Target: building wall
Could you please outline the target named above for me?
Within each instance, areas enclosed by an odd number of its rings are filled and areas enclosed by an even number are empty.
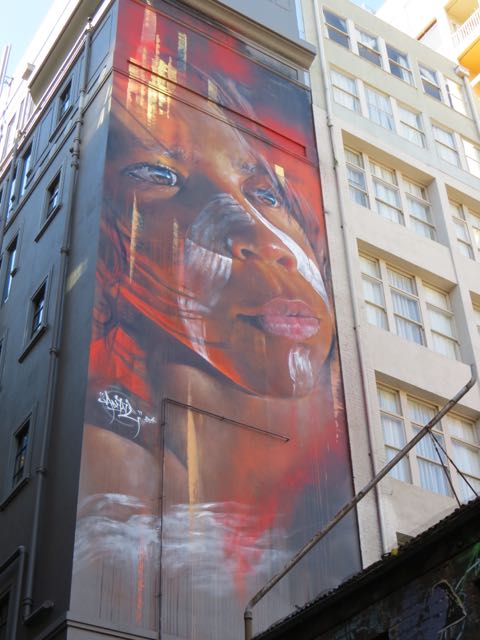
[[[418,63],[436,70],[441,78],[460,83],[454,72],[455,64],[348,2],[320,3],[316,16],[313,2],[303,4],[308,39],[318,46],[319,54],[311,70],[318,148],[323,150],[320,164],[325,202],[328,238],[332,259],[340,345],[356,486],[359,490],[373,474],[372,465],[377,472],[385,463],[387,453],[382,425],[377,386],[401,392],[403,416],[395,415],[411,437],[414,433],[409,422],[407,399],[417,398],[434,409],[455,394],[470,377],[470,364],[477,362],[479,346],[475,309],[478,293],[478,251],[470,259],[461,254],[448,199],[479,211],[480,182],[463,161],[459,168],[439,158],[433,123],[454,132],[458,153],[462,154],[462,137],[478,145],[477,114],[469,103],[466,115],[448,106],[444,97],[440,100],[424,93]],[[363,275],[359,253],[374,258],[382,269],[384,295],[388,296],[388,277],[383,265],[414,277],[419,292],[427,285],[448,294],[455,321],[455,333],[459,350],[456,360],[436,353],[430,338],[424,347],[395,334],[394,319],[387,300],[388,330],[371,325],[367,317],[368,310],[363,287],[369,276]],[[408,483],[389,476],[380,485],[379,496],[385,551],[396,545],[397,533],[415,534],[456,504],[452,497],[425,490],[419,472],[418,456],[410,454],[408,465],[413,475]],[[391,171],[400,184],[402,177],[423,187],[430,203],[436,240],[418,235],[409,223],[407,199],[402,199],[403,225],[382,217],[375,188],[375,175],[367,179],[368,203],[354,202],[349,191],[347,162],[353,160],[344,149],[354,150],[372,176],[373,161]],[[373,496],[359,511],[364,561],[377,556],[379,542],[372,524],[374,508]],[[399,105],[421,114],[425,147],[414,144],[400,136]],[[478,442],[476,425],[480,405],[477,386],[456,407],[457,415],[471,421],[471,436]],[[408,53],[412,84],[389,71],[386,44]],[[322,7],[347,20],[348,48],[329,38]],[[381,67],[359,55],[355,25],[364,32],[377,37]],[[368,110],[368,86],[380,93],[392,108],[392,118],[388,126]],[[333,87],[331,69],[336,69],[355,83],[357,107]],[[422,320],[427,338],[430,306],[420,301]],[[478,456],[478,446],[472,450]]]
[[[45,626],[56,627],[68,609],[82,429],[93,297],[101,195],[110,95],[109,72],[112,63],[111,48],[115,32],[115,10],[94,19],[87,63],[82,45],[66,63],[64,72],[32,114],[31,125],[17,136],[16,147],[3,164],[1,182],[4,188],[2,202],[2,304],[0,310],[1,361],[0,476],[0,565],[21,545],[26,549],[24,574],[19,576],[20,565],[17,561],[0,574],[0,595],[20,581],[21,611],[14,611],[14,597],[10,597],[8,638],[36,637]],[[28,442],[22,472],[14,479],[19,430],[29,420]],[[44,281],[46,285],[45,307],[39,329],[32,332],[35,293]],[[82,116],[80,166],[77,175],[72,167],[72,149],[75,145],[76,123]],[[8,299],[4,296],[8,273],[8,252],[17,238],[16,262]],[[17,167],[15,199],[9,215],[6,184],[10,184],[12,165]],[[33,617],[28,627],[23,624],[23,613],[30,614],[46,601],[45,614]],[[30,171],[23,191],[20,178],[29,148],[31,150]],[[87,86],[81,115],[80,110],[80,89],[86,63]],[[69,85],[69,107],[61,115],[60,104]],[[30,594],[30,606],[23,600]],[[71,234],[66,233],[70,218]],[[67,267],[63,278],[62,262]]]
[[[277,72],[278,64],[261,64],[242,41],[162,1],[150,7],[127,1],[120,3],[99,255],[83,447],[71,614],[99,625],[170,637],[240,638],[241,616],[247,594],[251,594],[352,495],[349,453],[343,410],[321,196],[309,89]],[[257,622],[259,630],[294,608],[296,601],[333,584],[360,565],[355,518],[351,519],[262,605]]]

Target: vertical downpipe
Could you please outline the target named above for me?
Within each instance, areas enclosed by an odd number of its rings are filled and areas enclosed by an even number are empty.
[[[80,148],[88,75],[92,27],[90,17],[85,31],[84,58],[79,93],[79,100],[74,132],[73,144],[70,150],[71,156],[71,172],[65,212],[65,222],[60,253],[60,260],[58,282],[55,299],[52,342],[49,351],[50,356],[47,383],[47,396],[39,464],[36,471],[38,476],[37,481],[29,556],[27,566],[27,572],[23,610],[24,621],[27,625],[38,613],[52,608],[54,603],[48,600],[33,611],[33,599],[34,577],[38,547],[38,535],[41,516],[43,509],[43,503],[49,445],[53,422],[55,396],[58,374],[58,361],[62,335],[66,283],[68,272],[72,225],[72,212],[77,185],[80,162]]]
[[[345,206],[342,191],[341,177],[338,170],[339,164],[337,156],[333,131],[331,96],[330,88],[328,82],[328,72],[323,42],[323,32],[319,12],[318,2],[313,0],[315,22],[325,97],[329,138],[333,158],[333,162],[343,241],[346,259],[347,275],[353,314],[355,341],[359,360],[361,384],[364,401],[367,430],[368,446],[370,453],[370,463],[372,478],[377,474],[374,456],[373,445],[374,440],[368,393],[367,378],[365,368],[365,355],[360,333],[359,315],[354,294],[355,289],[353,264],[348,245],[347,226],[345,218]],[[387,552],[386,539],[383,522],[381,501],[377,485],[374,491],[379,534],[383,554]]]

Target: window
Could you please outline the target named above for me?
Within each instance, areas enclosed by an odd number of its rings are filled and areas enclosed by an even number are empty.
[[[425,147],[425,139],[422,122],[421,114],[399,104],[398,103],[399,127],[398,129],[399,135],[416,145],[421,147]]]
[[[472,305],[474,315],[475,323],[477,330],[477,332],[480,336],[480,307],[478,306]]]
[[[404,224],[404,220],[401,205],[400,194],[395,171],[370,160],[370,168],[373,178],[374,192],[377,212],[383,217],[387,219],[400,224]]]
[[[378,398],[380,410],[380,414],[386,453],[386,462],[392,460],[395,456],[406,444],[406,438],[404,422],[400,402],[400,397],[397,391],[379,387],[378,390]],[[409,463],[409,459],[406,455],[391,471],[389,475],[399,480],[406,482],[411,482],[411,476]]]
[[[25,152],[22,158],[22,168],[20,181],[20,185],[19,198],[20,198],[24,195],[31,173],[32,148],[30,145]]]
[[[441,449],[437,451],[430,436],[426,436],[416,445],[415,450],[418,468],[419,483],[423,488],[446,496],[451,495],[450,486],[443,467],[447,462],[447,458]],[[436,408],[430,405],[412,398],[407,397],[408,415],[413,437],[435,416]],[[441,426],[439,422],[432,431],[441,444],[445,449],[445,442],[441,430]]]
[[[413,85],[413,78],[407,55],[401,52],[387,43],[386,48],[390,72],[406,82]]]
[[[46,198],[45,219],[48,219],[58,209],[60,201],[60,173],[58,173],[47,188]]]
[[[350,48],[347,24],[346,20],[340,17],[325,8],[323,10],[326,26],[329,39],[334,41],[344,47]]]
[[[478,258],[480,247],[480,215],[463,205],[450,201],[450,207],[455,229],[457,240],[457,246],[460,252],[465,256],[472,259]]]
[[[467,116],[467,110],[464,97],[463,90],[462,86],[456,82],[445,77],[445,86],[447,99],[447,103],[450,107],[459,112]]]
[[[334,69],[331,69],[331,76],[333,92],[333,99],[339,104],[355,112],[360,112],[361,110],[356,80],[353,78],[345,75]]]
[[[460,162],[454,134],[453,132],[433,124],[432,127],[434,135],[437,152],[440,158],[453,165],[460,167]]]
[[[419,65],[419,69],[423,87],[425,93],[436,99],[440,101],[442,100],[442,95],[440,86],[437,74],[437,72],[424,66]]]
[[[3,290],[2,297],[2,303],[5,303],[7,301],[10,294],[13,278],[16,272],[17,268],[17,254],[18,236],[16,236],[13,241],[9,245],[7,250],[6,267],[6,271]]]
[[[362,155],[349,149],[345,149],[347,169],[350,196],[354,202],[362,206],[367,207],[369,206],[369,201],[366,184],[366,179]]]
[[[13,167],[13,171],[10,184],[9,195],[7,206],[6,219],[8,222],[13,212],[15,207],[16,197],[16,186],[17,170],[17,166]]]
[[[387,267],[387,272],[389,291],[391,298],[394,323],[394,332],[398,335],[406,339],[422,345],[425,344],[424,333],[415,277],[406,275]]]
[[[59,98],[58,117],[57,119],[60,120],[62,119],[69,109],[71,105],[71,82],[69,82],[65,87],[60,94]]]
[[[418,235],[434,240],[436,237],[428,194],[426,187],[411,180],[402,175],[397,171],[351,149],[345,148],[345,153],[350,196],[355,203],[368,208],[371,202],[375,204],[371,207],[380,215],[393,222],[407,226]]]
[[[436,448],[431,437],[427,434],[406,457],[405,456],[389,474],[398,480],[413,483],[427,490],[446,496],[452,495],[451,484],[461,500],[466,501],[474,497],[474,491],[480,491],[480,443],[478,437],[478,430],[475,424],[461,416],[449,413],[432,430],[437,440],[447,453],[448,457],[440,447]],[[438,411],[438,407],[398,390],[381,385],[377,386],[381,426],[384,439],[387,462],[430,421]],[[453,465],[448,458],[453,459]],[[461,473],[456,470],[456,465]]]
[[[379,50],[378,40],[377,37],[371,35],[361,30],[357,29],[357,40],[358,54],[362,57],[368,60],[378,66],[382,67],[381,56]]]
[[[456,335],[454,319],[448,294],[422,282],[419,278],[402,272],[373,257],[361,255],[360,259],[366,315],[369,323],[380,328],[388,330],[405,339],[427,347],[447,357],[459,359],[459,347]]]
[[[46,282],[44,282],[34,295],[32,298],[32,315],[30,333],[30,337],[33,337],[45,324],[45,310],[46,288]]]
[[[367,318],[369,323],[381,328],[388,330],[387,318],[385,300],[383,290],[382,278],[378,261],[368,258],[365,256],[360,256],[360,261],[362,273],[363,290],[366,308]]]
[[[429,322],[432,336],[432,347],[435,351],[453,359],[458,359],[458,350],[453,315],[451,309],[448,295],[438,290],[428,286],[424,286],[425,296],[429,318]]]
[[[8,620],[9,600],[9,592],[0,595],[0,640],[7,640],[7,624]]]
[[[462,207],[450,201],[450,207],[456,235],[457,239],[457,243],[460,253],[466,257],[474,260],[474,254],[471,243],[469,232]]]
[[[365,92],[367,103],[369,119],[375,123],[391,131],[395,130],[392,108],[389,96],[388,96],[377,91],[370,87],[365,87]]]
[[[26,462],[29,438],[30,422],[28,419],[17,432],[15,435],[15,453],[12,478],[12,486],[14,487],[26,476]]]
[[[403,177],[403,181],[405,188],[407,205],[410,223],[411,228],[419,235],[435,240],[435,230],[432,219],[431,211],[431,207],[429,202],[426,188]]]
[[[447,414],[443,420],[445,427],[451,438],[452,457],[455,463],[466,478],[465,479],[458,475],[458,481],[460,493],[460,497],[463,501],[467,501],[475,497],[475,492],[480,494],[480,443],[477,430],[472,422],[453,415]]]
[[[468,171],[473,175],[480,178],[480,148],[476,146],[472,143],[465,139],[463,139],[463,143]]]

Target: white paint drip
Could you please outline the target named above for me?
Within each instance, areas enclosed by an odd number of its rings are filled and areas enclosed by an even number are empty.
[[[314,374],[312,368],[310,349],[307,347],[302,345],[298,345],[290,350],[288,362],[290,376],[294,387],[295,395],[307,393],[313,388],[315,383]]]

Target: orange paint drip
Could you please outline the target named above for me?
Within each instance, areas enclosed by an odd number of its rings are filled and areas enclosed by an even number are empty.
[[[136,606],[135,619],[136,623],[140,625],[142,621],[143,604],[144,596],[144,590],[145,584],[144,580],[145,564],[145,549],[142,543],[140,546],[139,552],[137,569],[136,592]]]

